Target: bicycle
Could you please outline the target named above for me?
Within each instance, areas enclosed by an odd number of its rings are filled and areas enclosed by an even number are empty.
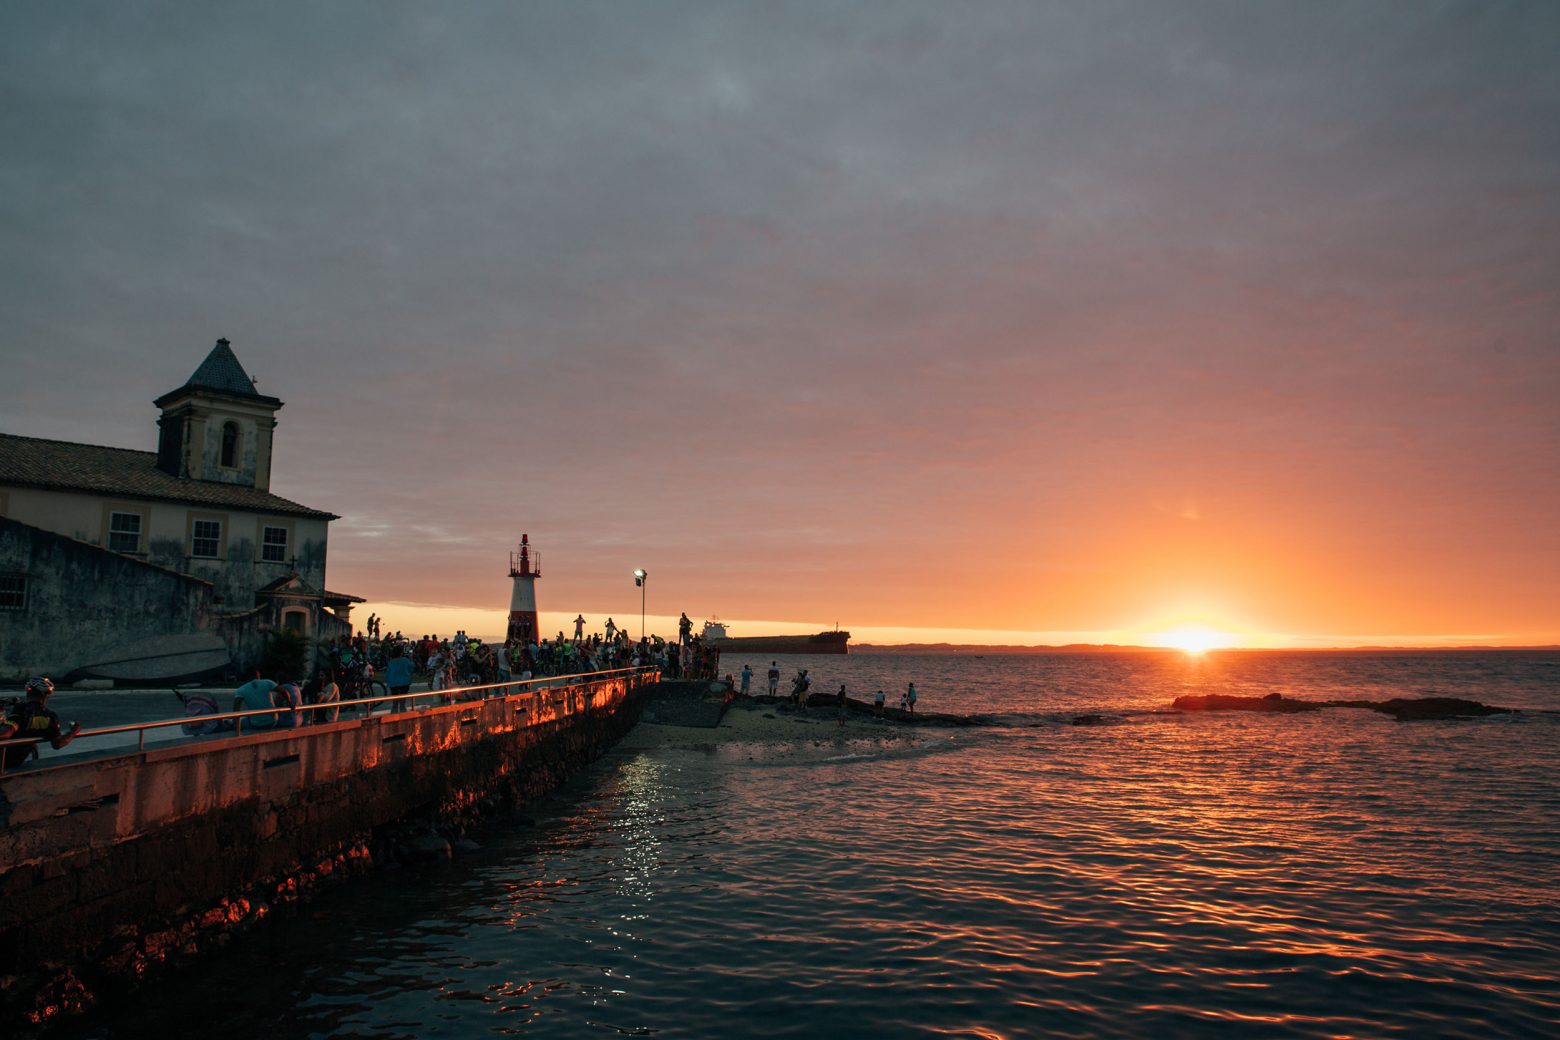
[[[362,706],[364,714],[370,714],[377,705],[389,699],[389,691],[385,683],[369,676],[364,668],[359,666],[339,670],[336,682],[340,690],[340,700],[344,702],[369,698],[369,702]]]

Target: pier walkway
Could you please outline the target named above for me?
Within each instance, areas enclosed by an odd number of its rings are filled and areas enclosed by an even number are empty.
[[[338,720],[289,728],[254,729],[256,719],[279,711],[259,710],[144,722],[89,731],[77,739],[120,735],[134,746],[56,755],[0,776],[0,975],[25,979],[0,996],[4,1006],[34,987],[46,1004],[51,978],[133,977],[171,953],[196,948],[202,935],[265,916],[269,904],[288,901],[311,884],[364,867],[375,831],[413,817],[429,822],[460,819],[485,804],[517,806],[553,789],[615,742],[637,720],[644,690],[660,681],[658,668],[638,668],[407,694],[408,710],[358,714],[385,702],[383,696],[341,703]],[[183,727],[232,721],[234,732],[187,735]]]
[[[45,740],[39,744],[40,757],[8,770],[0,760],[0,780],[10,773],[31,772],[157,748],[212,742],[263,732],[288,732],[270,724],[255,725],[253,720],[276,715],[285,709],[227,712],[201,716],[156,714],[164,708],[174,709],[176,696],[204,695],[220,703],[233,700],[233,689],[203,687],[189,688],[155,688],[93,691],[59,690],[50,698],[50,705],[68,725],[73,715],[108,714],[111,723],[82,729],[67,750],[53,751]],[[338,709],[338,721],[362,721],[367,717],[397,714],[392,705],[404,702],[408,711],[422,711],[450,703],[538,693],[550,689],[571,687],[603,678],[656,669],[620,669],[434,690],[416,687],[404,697],[379,695],[321,705],[305,705],[297,710],[302,719],[297,729],[312,728],[330,709]],[[0,740],[0,748],[28,740]],[[134,699],[134,704],[121,707],[119,702]]]

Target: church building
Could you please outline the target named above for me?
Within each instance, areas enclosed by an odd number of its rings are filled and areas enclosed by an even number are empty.
[[[327,528],[336,515],[271,494],[272,446],[281,400],[258,393],[227,340],[222,338],[185,384],[155,399],[160,412],[156,452],[55,441],[0,433],[0,680],[40,674],[151,682],[251,666],[270,632],[289,629],[320,640],[350,633],[350,606],[362,599],[326,591]]]

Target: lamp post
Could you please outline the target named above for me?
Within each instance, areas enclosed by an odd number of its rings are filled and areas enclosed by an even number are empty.
[[[641,643],[643,643],[645,636],[645,584],[647,577],[647,572],[641,568],[633,572],[636,586],[641,588]]]

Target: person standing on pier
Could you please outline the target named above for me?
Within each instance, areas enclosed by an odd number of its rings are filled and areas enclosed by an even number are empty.
[[[614,642],[617,630],[613,618],[609,617],[606,622],[605,627],[605,632],[606,642],[610,643]]]
[[[400,712],[408,709],[408,696],[412,682],[413,668],[411,660],[404,656],[399,646],[392,649],[390,658],[386,666],[385,681],[389,692],[398,699],[391,701],[390,712]]]
[[[801,669],[793,680],[793,702],[796,709],[800,712],[805,713],[811,681],[808,677],[806,669]]]
[[[691,631],[692,623],[684,611],[680,618],[679,624],[680,644],[687,645],[691,639]]]
[[[915,685],[912,681],[909,685],[905,696],[908,712],[914,714],[917,697]]]
[[[62,749],[71,742],[80,730],[80,722],[73,722],[68,730],[63,730],[59,717],[45,706],[54,689],[54,683],[47,677],[34,677],[27,682],[25,688],[26,699],[21,703],[13,706],[5,717],[0,719],[0,740],[30,740],[30,743],[9,744],[0,749],[0,760],[6,770],[20,765],[36,754],[38,741],[46,738],[55,750]]]
[[[575,631],[575,640],[577,641],[583,638],[583,632],[586,621],[581,613],[574,619]]]
[[[745,663],[741,672],[741,685],[740,692],[743,697],[748,697],[750,692],[750,687],[753,673],[750,664]]]
[[[781,674],[776,661],[772,661],[767,673],[768,687],[768,696],[773,697],[778,696],[778,685]]]

